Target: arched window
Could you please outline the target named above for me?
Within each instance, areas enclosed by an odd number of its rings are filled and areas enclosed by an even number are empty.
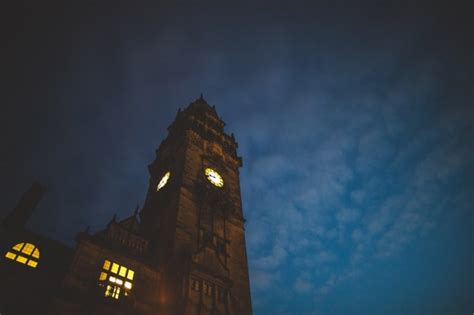
[[[30,267],[35,268],[37,267],[40,256],[39,249],[34,245],[30,243],[18,243],[9,250],[5,255],[6,258],[17,262],[23,264],[25,264]]]

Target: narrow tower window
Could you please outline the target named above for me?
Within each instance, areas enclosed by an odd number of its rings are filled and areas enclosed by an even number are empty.
[[[30,243],[18,243],[9,250],[5,255],[6,258],[17,262],[23,264],[25,264],[30,267],[35,268],[37,267],[40,256],[39,249],[34,245]]]

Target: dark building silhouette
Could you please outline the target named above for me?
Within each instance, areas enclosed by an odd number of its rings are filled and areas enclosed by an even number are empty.
[[[242,315],[252,314],[244,227],[239,180],[239,169],[243,163],[237,152],[237,144],[233,136],[223,132],[225,124],[201,96],[182,111],[178,111],[175,121],[168,128],[169,134],[156,151],[156,158],[149,166],[149,185],[144,206],[129,217],[122,220],[112,218],[104,230],[93,233],[87,230],[79,233],[76,238],[77,244],[75,250],[27,230],[23,227],[44,191],[43,187],[36,184],[24,195],[19,204],[3,222],[0,232],[2,256],[0,264],[0,276],[2,280],[0,311],[1,315],[42,313],[55,314],[211,314]]]

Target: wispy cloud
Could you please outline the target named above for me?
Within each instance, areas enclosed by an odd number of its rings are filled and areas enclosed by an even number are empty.
[[[409,243],[421,237],[436,226],[442,206],[450,202],[440,192],[462,172],[468,162],[468,151],[459,145],[461,140],[444,135],[438,119],[444,119],[442,112],[431,109],[425,102],[435,91],[437,81],[429,76],[430,69],[424,68],[423,78],[414,82],[408,77],[401,78],[397,86],[387,86],[385,96],[369,92],[349,101],[359,106],[348,105],[343,97],[318,90],[322,95],[304,91],[305,98],[298,98],[291,109],[283,108],[270,119],[264,118],[259,121],[256,135],[242,122],[235,127],[241,139],[241,148],[247,157],[247,165],[242,174],[246,214],[249,220],[248,236],[251,270],[265,275],[265,286],[258,285],[256,290],[267,288],[285,290],[288,282],[292,283],[296,294],[320,296],[328,293],[335,287],[360,274],[367,266],[400,254]],[[466,120],[461,120],[459,125],[466,125]],[[432,115],[429,120],[422,115]],[[294,269],[299,271],[295,276]]]

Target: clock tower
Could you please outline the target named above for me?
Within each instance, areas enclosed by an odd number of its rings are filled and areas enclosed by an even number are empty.
[[[245,237],[244,218],[242,208],[239,178],[239,169],[242,165],[242,160],[237,154],[237,144],[233,135],[228,135],[224,130],[225,123],[219,118],[214,107],[209,106],[202,96],[183,110],[179,110],[174,121],[168,128],[168,136],[160,145],[156,152],[156,158],[149,166],[150,179],[146,200],[140,214],[142,230],[150,242],[149,258],[159,268],[162,275],[159,293],[159,302],[162,314],[194,314],[198,315],[211,314],[242,315],[252,314]]]

